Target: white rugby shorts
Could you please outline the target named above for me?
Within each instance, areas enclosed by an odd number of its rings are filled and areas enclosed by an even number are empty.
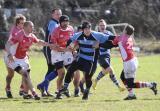
[[[29,70],[30,68],[30,66],[29,61],[27,56],[23,59],[19,59],[15,57],[14,58],[14,62],[10,62],[7,56],[9,55],[5,54],[4,59],[4,63],[5,61],[6,66],[14,70],[16,67],[21,66],[23,70]]]
[[[51,58],[52,64],[54,64],[58,62],[63,61],[64,66],[71,64],[73,61],[73,57],[72,53],[67,51],[68,52],[59,52],[52,50],[51,53]]]
[[[138,61],[136,57],[135,57],[130,60],[123,63],[124,71],[125,78],[135,78],[136,74],[136,71],[138,67]]]

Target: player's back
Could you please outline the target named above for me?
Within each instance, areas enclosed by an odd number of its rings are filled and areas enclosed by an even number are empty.
[[[135,56],[133,50],[133,42],[132,38],[125,34],[124,34],[120,36],[118,41],[120,41],[118,43],[122,57],[123,61],[127,61],[131,59]]]

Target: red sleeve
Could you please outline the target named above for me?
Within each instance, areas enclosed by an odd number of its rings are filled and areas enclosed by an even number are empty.
[[[37,43],[39,42],[39,40],[33,33],[32,35],[32,42]]]
[[[52,32],[50,42],[53,43],[57,43],[57,42],[59,35],[59,31],[60,31],[58,27]]]
[[[118,45],[119,39],[119,37],[117,35],[113,41],[112,40],[113,45]]]

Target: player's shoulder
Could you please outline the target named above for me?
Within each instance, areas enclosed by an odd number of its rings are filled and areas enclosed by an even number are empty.
[[[55,21],[51,19],[52,20],[49,20],[47,27],[57,27],[58,26],[58,22]]]
[[[73,28],[73,26],[69,25],[68,24],[68,28]]]
[[[82,32],[78,32],[74,33],[74,36],[78,36],[82,35]]]
[[[106,35],[114,35],[111,31],[107,30],[104,32]]]
[[[13,35],[21,31],[23,29],[20,29],[15,26],[14,25],[11,29],[10,33]]]
[[[20,31],[14,34],[15,35],[11,37],[11,40],[16,40],[20,41],[23,40],[25,34],[23,30],[20,30]]]
[[[20,37],[25,35],[24,30],[19,30],[16,34],[15,32],[15,36],[16,36]]]
[[[33,33],[31,33],[30,36],[32,38],[37,38],[35,34]]]
[[[74,30],[73,26],[69,25],[68,26],[68,27],[70,30]]]
[[[95,31],[92,31],[91,33],[94,37],[99,38],[97,37],[107,36],[103,33]]]
[[[52,20],[49,20],[48,24],[57,24],[59,23],[55,20],[51,19]]]
[[[61,27],[59,26],[55,28],[53,32],[57,32],[61,30]]]
[[[12,34],[13,33],[17,30],[17,29],[18,28],[14,25],[15,26],[12,26],[10,30]]]
[[[95,31],[91,31],[92,34],[97,35],[105,35],[103,33]]]
[[[82,32],[77,32],[73,34],[73,37],[77,38],[81,36],[82,34]]]

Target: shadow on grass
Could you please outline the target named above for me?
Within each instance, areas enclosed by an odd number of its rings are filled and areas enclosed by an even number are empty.
[[[151,101],[156,100],[160,101],[160,98],[145,98],[141,99],[138,100],[145,100],[148,101],[146,100]]]
[[[36,101],[23,101],[22,104],[31,104],[35,102]]]
[[[16,98],[10,98],[4,97],[0,97],[0,103],[7,102],[15,101],[19,101],[23,103],[21,104],[26,104],[39,103],[51,103],[58,102],[58,100],[51,98],[42,98],[39,100],[30,99]]]
[[[22,104],[26,104],[37,103],[51,103],[58,102],[52,98],[53,99],[47,98],[42,98],[39,100],[30,99],[22,102]]]
[[[90,102],[92,101],[86,100],[82,100],[82,99],[78,97],[79,98],[76,98],[80,100],[72,99],[75,97],[68,98],[64,98],[64,100],[62,101],[63,100],[59,100],[52,98],[42,98],[39,100],[30,99],[26,100],[28,99],[18,98],[9,98],[1,97],[0,100],[0,102],[4,102],[9,101],[7,102],[14,101],[21,101],[23,105],[24,104],[41,103],[54,103],[59,102],[64,102],[65,99],[65,102],[70,103],[74,102],[75,103],[83,103]],[[96,101],[99,102],[119,102],[122,100],[114,99],[115,100],[110,99],[107,99],[103,100],[97,100],[91,102],[96,102]],[[155,98],[150,99],[146,98],[144,99],[139,99],[142,100],[160,100],[160,98],[157,98],[153,99]]]
[[[9,101],[24,101],[20,98],[13,98],[1,97],[0,100],[0,102]]]
[[[56,100],[52,98],[53,99],[43,100],[41,101],[44,103],[53,103],[58,101]]]
[[[103,100],[101,101],[108,102],[118,102],[122,100]]]

